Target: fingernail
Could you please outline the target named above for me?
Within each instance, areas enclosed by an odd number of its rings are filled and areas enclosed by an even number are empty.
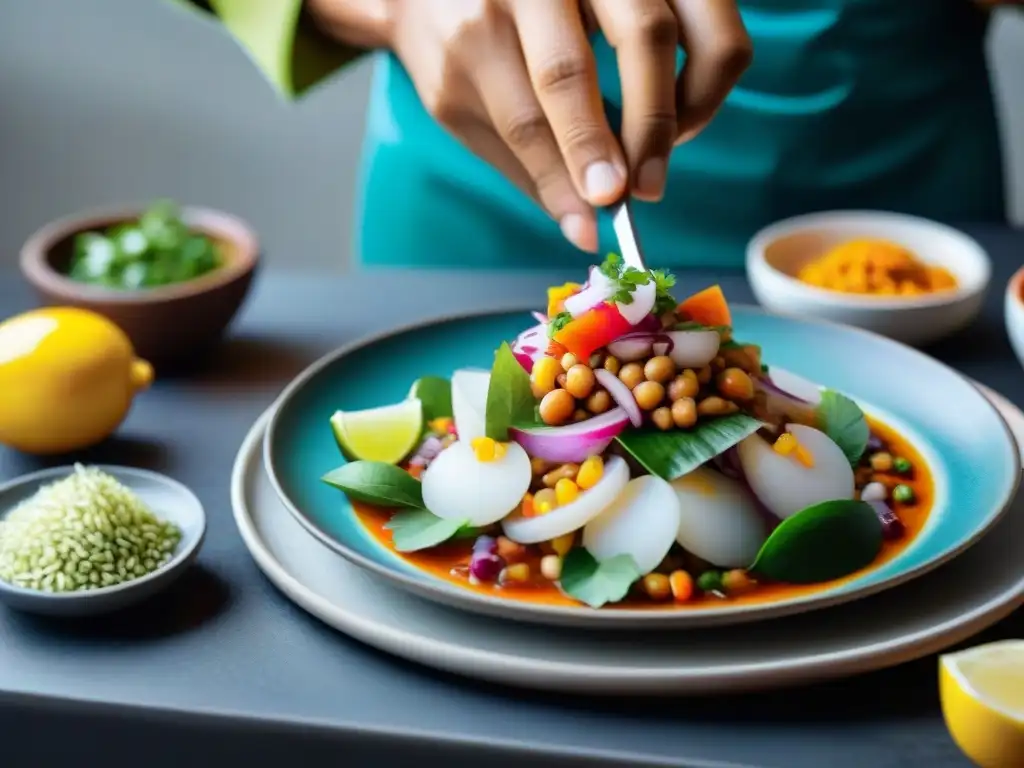
[[[560,220],[560,228],[566,239],[582,250],[589,252],[595,252],[597,248],[596,230],[593,222],[580,214],[568,214]]]
[[[637,178],[637,187],[636,194],[650,200],[659,200],[663,195],[667,170],[667,165],[664,159],[658,158],[651,158],[642,165]]]
[[[599,161],[588,166],[584,175],[584,185],[588,196],[594,204],[603,204],[611,202],[619,196],[624,177],[613,165],[605,161]]]

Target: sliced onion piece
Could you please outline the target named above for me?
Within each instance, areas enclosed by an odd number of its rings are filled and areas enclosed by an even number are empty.
[[[614,285],[597,267],[592,267],[587,281],[579,292],[565,299],[563,303],[565,310],[575,318],[589,310],[608,300],[614,292]]]
[[[643,420],[642,413],[630,389],[614,374],[603,368],[594,371],[597,382],[608,391],[610,396],[625,413],[634,427],[642,427]]]
[[[550,540],[582,528],[599,515],[613,503],[629,482],[629,471],[624,459],[614,456],[606,461],[603,476],[597,484],[580,494],[576,500],[545,514],[528,517],[516,514],[506,517],[502,522],[503,531],[508,538],[520,544],[532,544]]]
[[[534,364],[545,354],[549,344],[547,324],[541,324],[523,331],[513,342],[510,347],[513,354],[526,371],[530,373]]]
[[[532,457],[560,463],[579,463],[589,457],[602,453],[616,436],[629,424],[629,419],[623,408],[614,408],[603,414],[562,427],[510,428],[510,436]]]
[[[537,324],[546,325],[549,321],[548,316],[544,314],[539,312],[533,311],[530,315],[539,323]]]
[[[648,333],[627,334],[605,346],[607,351],[621,362],[626,363],[642,359],[650,355],[656,336]]]
[[[635,326],[643,322],[652,311],[655,305],[657,289],[653,279],[651,279],[644,285],[636,285],[632,293],[632,301],[628,304],[616,302],[616,306],[620,314],[630,325]]]
[[[888,504],[883,500],[871,499],[873,500],[865,500],[875,511],[882,526],[883,534],[883,538],[887,540],[894,540],[902,538],[905,533],[905,528],[904,524]]]
[[[710,363],[718,353],[720,347],[721,339],[717,331],[711,330],[700,330],[696,331],[669,331],[664,334],[672,342],[668,354],[676,365],[682,368],[701,368]]]
[[[681,520],[680,501],[672,485],[655,475],[645,475],[631,480],[610,506],[583,528],[582,544],[599,563],[621,555],[631,556],[642,574],[650,573],[662,562],[676,539]]]
[[[765,406],[770,415],[784,418],[786,420],[802,424],[812,425],[816,424],[815,404],[789,391],[782,389],[772,378],[764,378],[756,380],[756,387],[766,395]]]

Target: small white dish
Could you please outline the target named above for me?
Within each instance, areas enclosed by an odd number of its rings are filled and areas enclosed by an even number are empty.
[[[1006,330],[1012,347],[1019,361],[1024,365],[1024,294],[1024,267],[1021,267],[1009,281],[1005,292],[1004,307]]]
[[[879,211],[830,211],[795,217],[772,224],[756,234],[748,245],[746,262],[748,278],[757,301],[768,310],[782,314],[820,318],[866,329],[916,347],[935,342],[971,324],[980,312],[991,277],[991,261],[982,247],[973,239],[954,228],[919,217]],[[921,260],[947,269],[957,278],[958,289],[931,295],[908,297],[884,297],[853,295],[809,286],[795,277],[801,267],[842,242],[864,238],[879,238],[903,245]]]
[[[141,602],[166,588],[178,578],[195,559],[205,537],[206,517],[201,502],[187,487],[169,477],[150,471],[119,466],[97,465],[98,469],[110,475],[137,494],[159,519],[172,522],[180,528],[182,536],[172,558],[152,573],[117,585],[87,591],[52,593],[15,586],[0,580],[0,601],[17,610],[44,615],[67,617],[81,617],[108,613]],[[27,474],[0,485],[0,520],[21,502],[32,496],[43,486],[57,481],[72,474],[75,467],[63,466]]]

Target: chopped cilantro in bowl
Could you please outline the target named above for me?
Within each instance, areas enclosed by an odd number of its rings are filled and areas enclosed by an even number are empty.
[[[221,266],[222,258],[214,241],[205,235],[191,231],[181,218],[178,206],[171,201],[157,201],[136,220],[117,224],[101,232],[89,231],[78,234],[75,238],[68,276],[79,282],[120,290],[137,290],[178,284],[204,276]]]

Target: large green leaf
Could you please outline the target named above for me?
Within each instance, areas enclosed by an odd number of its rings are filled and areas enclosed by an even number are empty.
[[[439,518],[425,509],[415,509],[396,513],[384,527],[392,532],[392,540],[396,550],[400,552],[410,552],[431,548],[460,535],[467,527],[466,521]]]
[[[619,555],[599,563],[590,552],[583,548],[577,547],[568,552],[563,561],[560,584],[565,593],[594,608],[598,608],[608,603],[616,603],[622,600],[628,593],[630,586],[642,575],[631,555]]]
[[[422,405],[424,421],[428,422],[439,418],[452,418],[453,414],[451,388],[450,380],[434,376],[425,376],[415,381],[409,393],[409,398],[419,399]]]
[[[509,440],[508,429],[515,424],[528,423],[533,420],[536,403],[532,390],[530,378],[515,357],[507,343],[502,343],[496,354],[490,378],[486,402],[485,425],[486,435],[494,440],[503,442]]]
[[[843,451],[852,465],[856,465],[866,449],[870,435],[870,430],[862,410],[854,401],[838,392],[826,389],[822,393],[816,412],[820,427]]]
[[[858,500],[832,500],[813,505],[784,520],[763,544],[750,570],[754,574],[780,583],[803,584],[818,583],[844,577],[868,565],[877,557],[883,542],[883,531],[881,522],[872,505]]]
[[[694,429],[665,431],[653,429],[625,430],[617,439],[621,446],[642,466],[650,473],[670,481],[687,474],[740,442],[762,426],[762,422],[746,414],[738,413],[700,422]]]
[[[322,481],[345,492],[352,500],[383,507],[421,508],[423,504],[422,491],[420,482],[403,469],[388,463],[372,461],[352,461],[322,476]]]

